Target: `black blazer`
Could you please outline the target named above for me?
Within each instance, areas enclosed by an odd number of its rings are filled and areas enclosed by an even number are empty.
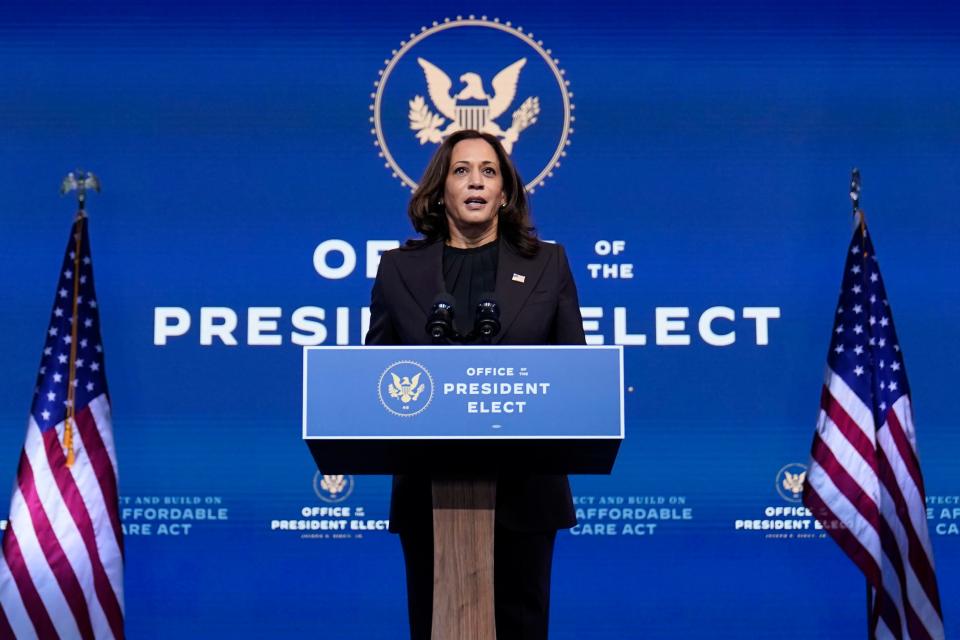
[[[564,250],[561,245],[541,243],[539,252],[532,258],[523,257],[505,241],[500,239],[495,293],[501,310],[501,330],[491,343],[509,345],[586,344],[576,289]],[[383,253],[372,292],[370,324],[366,340],[367,345],[426,345],[432,343],[425,330],[426,320],[435,298],[446,289],[442,273],[443,242],[438,241],[422,247],[396,249]],[[576,523],[569,484],[566,475],[502,475],[498,477],[496,516],[498,524],[517,531],[545,531],[571,527]],[[421,527],[432,521],[431,485],[429,476],[394,476],[390,513],[390,530],[397,532],[417,522]]]

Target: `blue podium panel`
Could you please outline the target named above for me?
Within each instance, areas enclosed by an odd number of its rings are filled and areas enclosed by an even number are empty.
[[[545,346],[539,347],[442,347],[313,347],[304,349],[304,387],[303,434],[305,439],[623,439],[622,347]]]
[[[623,354],[621,346],[439,347],[312,347],[304,350],[303,434],[319,468],[325,473],[481,473],[518,471],[540,473],[610,473],[624,434],[623,385]]]

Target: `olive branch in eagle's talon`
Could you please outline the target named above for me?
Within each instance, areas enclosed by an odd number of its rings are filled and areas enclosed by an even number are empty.
[[[442,139],[442,134],[439,128],[445,123],[445,118],[430,111],[423,97],[418,95],[408,102],[410,107],[409,114],[410,128],[417,132],[416,135],[422,145],[428,142],[439,143]]]

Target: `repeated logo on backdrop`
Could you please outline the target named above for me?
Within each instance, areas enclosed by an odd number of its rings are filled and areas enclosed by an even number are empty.
[[[273,535],[298,538],[302,540],[362,540],[367,534],[379,533],[385,535],[389,526],[389,521],[385,518],[370,517],[365,506],[350,499],[354,492],[355,480],[353,475],[325,475],[317,471],[312,478],[312,488],[322,505],[306,504],[301,507],[298,513],[285,509],[281,516],[270,519],[267,526]]]
[[[744,512],[734,522],[734,529],[739,532],[750,532],[745,535],[757,535],[766,539],[788,540],[803,539],[825,539],[826,535],[820,522],[815,519],[809,509],[802,504],[802,492],[808,469],[806,465],[794,462],[782,466],[774,477],[774,487],[777,494],[786,504],[774,503]]]
[[[328,503],[339,503],[345,501],[352,493],[354,489],[354,476],[350,475],[326,475],[322,474],[318,471],[314,476],[313,485],[314,491],[319,499]]]
[[[790,463],[781,468],[776,477],[775,484],[778,493],[785,501],[797,503],[802,502],[802,494],[804,482],[807,474],[807,466],[799,463]]]
[[[517,166],[530,192],[543,185],[561,163],[573,133],[574,107],[568,81],[552,51],[530,33],[508,21],[471,16],[439,21],[404,40],[385,62],[371,96],[371,131],[386,168],[407,187],[415,188],[418,175],[440,142],[456,131],[472,128],[497,136]]]

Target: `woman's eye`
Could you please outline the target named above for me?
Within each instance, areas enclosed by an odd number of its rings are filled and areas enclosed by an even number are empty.
[[[496,175],[496,173],[494,169],[489,167],[484,170],[485,175]]]
[[[466,172],[466,168],[464,167],[456,167],[453,172],[457,175],[461,175]]]

